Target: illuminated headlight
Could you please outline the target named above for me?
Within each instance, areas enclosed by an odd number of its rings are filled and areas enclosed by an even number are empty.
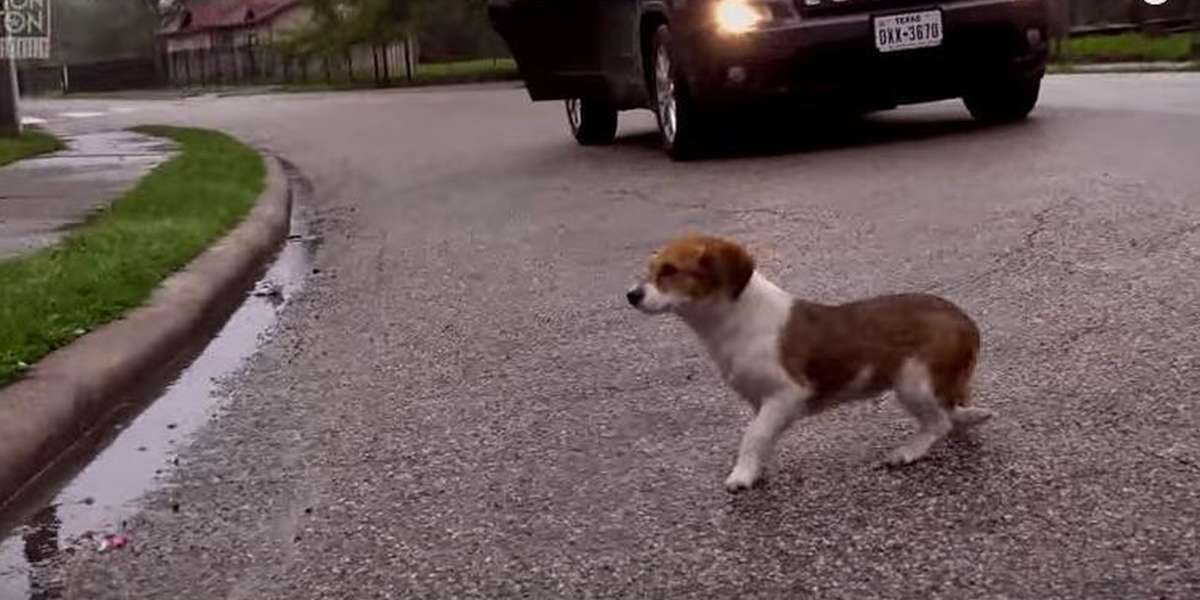
[[[769,7],[762,3],[751,0],[720,0],[716,5],[715,17],[718,28],[724,33],[735,34],[748,32],[771,20],[772,15]]]

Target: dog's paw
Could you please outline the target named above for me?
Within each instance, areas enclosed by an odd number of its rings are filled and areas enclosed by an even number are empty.
[[[975,407],[958,407],[950,413],[950,417],[956,432],[964,432],[983,424],[992,419],[996,415],[991,410]]]
[[[925,453],[906,445],[893,449],[884,460],[884,466],[890,468],[895,468],[905,466],[913,463],[923,457]]]
[[[758,483],[759,479],[758,475],[753,473],[735,470],[729,476],[725,481],[724,486],[727,492],[735,494],[752,488]]]

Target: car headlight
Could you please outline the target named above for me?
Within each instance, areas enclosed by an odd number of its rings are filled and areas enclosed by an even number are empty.
[[[721,0],[716,4],[715,15],[717,27],[722,33],[735,34],[748,32],[771,20],[772,16],[770,8],[762,3],[749,0]]]

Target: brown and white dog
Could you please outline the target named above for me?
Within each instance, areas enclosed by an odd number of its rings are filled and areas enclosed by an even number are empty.
[[[736,464],[724,485],[731,493],[749,488],[760,480],[777,438],[797,419],[851,400],[872,398],[892,389],[901,405],[918,421],[918,432],[888,455],[886,465],[905,465],[924,457],[933,445],[956,428],[964,429],[987,421],[993,414],[985,409],[968,407],[969,387],[979,350],[980,334],[973,320],[951,302],[935,296],[918,294],[882,296],[842,305],[825,305],[799,300],[781,289],[756,270],[754,258],[738,244],[715,237],[692,235],[671,242],[651,259],[647,278],[627,293],[628,302],[646,314],[675,313],[699,335],[727,383],[754,407],[755,415],[743,435]]]

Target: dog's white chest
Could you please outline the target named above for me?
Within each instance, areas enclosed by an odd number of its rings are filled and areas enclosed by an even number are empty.
[[[787,323],[793,301],[792,297],[756,273],[735,307],[708,323],[693,323],[727,384],[755,406],[764,399],[794,385],[782,365],[779,338]]]
[[[767,337],[763,336],[739,347],[722,349],[713,353],[724,380],[741,396],[756,406],[764,399],[791,385],[791,381],[781,363],[778,348],[778,340],[776,336]]]

